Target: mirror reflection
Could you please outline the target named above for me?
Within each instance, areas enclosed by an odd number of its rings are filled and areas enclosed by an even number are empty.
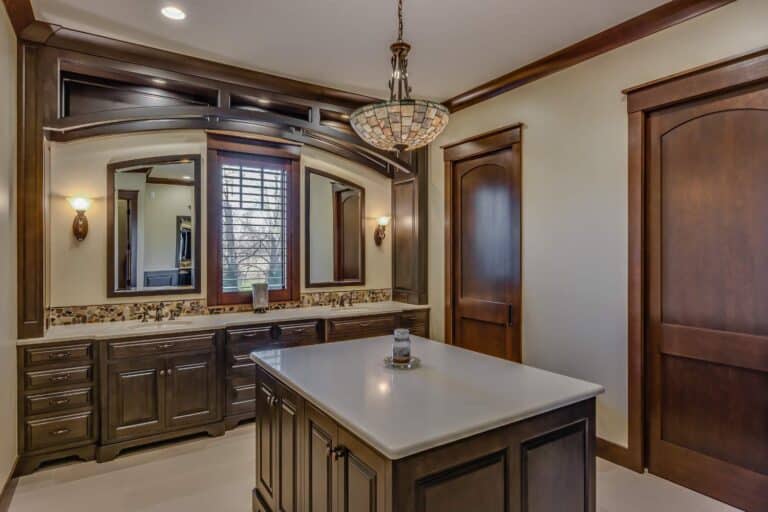
[[[110,275],[108,292],[111,296],[193,292],[199,290],[199,243],[198,216],[200,165],[200,155],[184,155],[151,158],[111,164],[108,169],[110,206],[108,210],[110,231],[109,250]]]
[[[307,168],[305,177],[306,225],[306,283],[308,287],[364,284],[364,189],[358,185],[324,172]]]

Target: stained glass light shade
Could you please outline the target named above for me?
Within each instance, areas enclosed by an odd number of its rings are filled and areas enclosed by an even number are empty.
[[[408,151],[427,145],[438,137],[448,124],[449,112],[447,108],[439,103],[424,100],[402,99],[373,104],[362,107],[353,112],[350,119],[350,123],[355,131],[363,140],[380,149],[388,151]]]

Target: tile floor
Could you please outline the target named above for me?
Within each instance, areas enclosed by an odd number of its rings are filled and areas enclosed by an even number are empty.
[[[249,512],[254,462],[254,445],[253,424],[248,424],[217,438],[199,437],[129,452],[108,463],[76,463],[52,466],[16,480],[9,512],[42,512],[54,509],[58,512],[104,511],[119,512]],[[597,480],[598,512],[729,512],[735,509],[651,475],[640,475],[599,459]]]

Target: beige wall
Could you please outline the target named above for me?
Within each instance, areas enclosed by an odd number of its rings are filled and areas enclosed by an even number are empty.
[[[64,143],[49,143],[48,171],[51,197],[48,234],[49,248],[49,289],[50,305],[54,307],[126,302],[126,298],[106,298],[106,210],[107,164],[132,159],[173,154],[202,154],[203,198],[205,198],[206,136],[203,131],[189,130],[109,136]],[[325,171],[359,184],[366,189],[366,286],[339,288],[344,289],[391,288],[391,246],[389,238],[379,247],[373,243],[373,233],[377,218],[390,212],[390,181],[372,170],[323,151],[305,147],[302,151],[302,206],[304,191],[304,165]],[[95,199],[87,214],[89,221],[89,235],[83,242],[76,242],[70,228],[75,213],[65,199],[72,196],[83,196]],[[205,296],[206,273],[205,269],[206,251],[202,250],[202,293],[168,298],[201,298]],[[304,216],[302,215],[301,257],[302,265],[301,284],[304,291]],[[202,247],[206,247],[205,200],[201,210],[202,226]],[[150,297],[127,300],[156,300]]]
[[[441,145],[512,123],[524,122],[523,141],[523,347],[525,363],[604,384],[607,392],[598,399],[598,435],[626,446],[627,432],[627,112],[623,89],[743,52],[768,45],[768,2],[764,0],[742,0],[455,114],[443,136],[432,145],[430,175],[430,301],[432,308],[432,334],[441,339],[443,334],[443,167]]]
[[[16,456],[17,449],[16,422],[16,357],[15,353],[16,325],[16,214],[15,180],[16,170],[16,104],[17,48],[16,37],[3,5],[0,9],[0,91],[0,361],[0,486],[9,478]]]

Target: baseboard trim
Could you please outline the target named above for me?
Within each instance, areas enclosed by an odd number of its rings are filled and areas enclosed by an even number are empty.
[[[642,458],[631,449],[598,437],[596,448],[597,456],[610,462],[640,473],[644,473],[644,468],[642,462]]]
[[[0,512],[5,512],[9,511],[12,497],[16,487],[16,480],[14,476],[19,459],[20,458],[16,457],[12,466],[9,474],[0,492]]]

